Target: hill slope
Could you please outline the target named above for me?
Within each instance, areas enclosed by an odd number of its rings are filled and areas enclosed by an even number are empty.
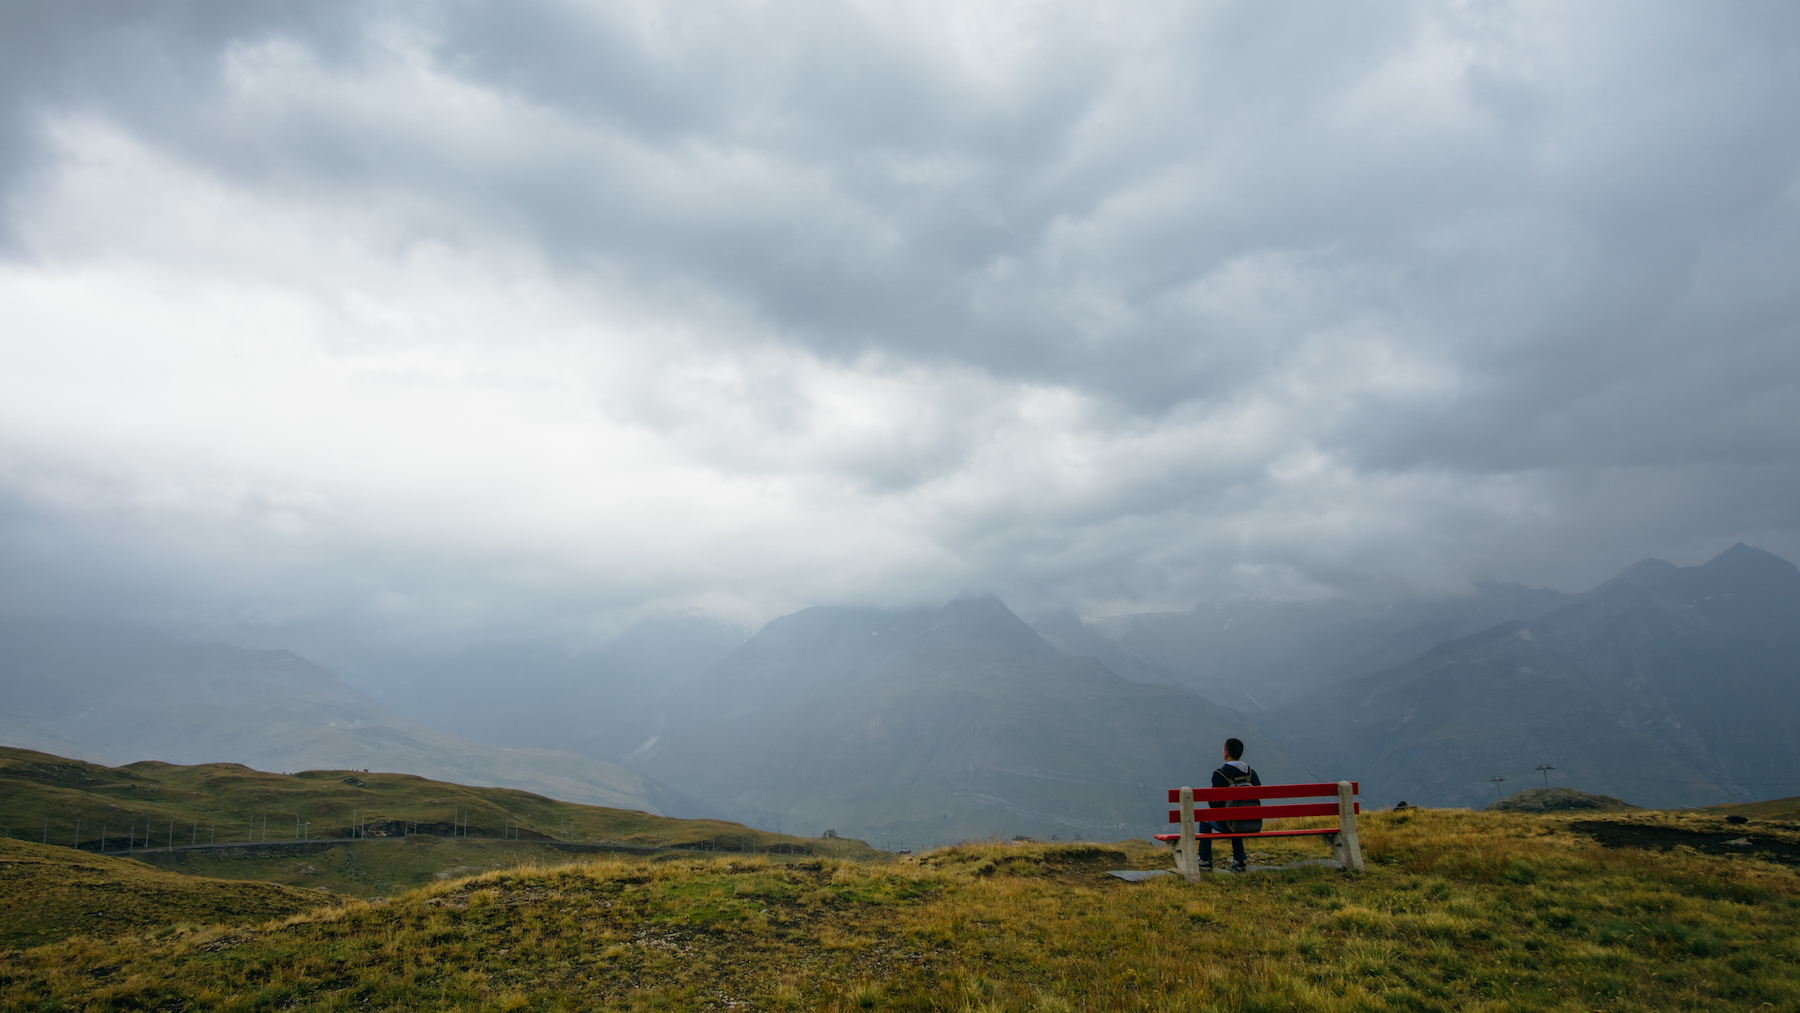
[[[1370,815],[1363,820],[1368,872],[1351,876],[1316,866],[1184,882],[1169,875],[1130,885],[1103,873],[1164,859],[1127,846],[967,846],[894,863],[773,865],[765,860],[609,861],[501,872],[437,885],[384,904],[351,903],[277,924],[126,937],[102,945],[80,940],[1,955],[0,1007],[11,1009],[523,1009],[1086,1010],[1593,1010],[1792,1009],[1800,1000],[1800,894],[1791,871],[1751,856],[1604,847],[1563,818],[1441,811]]]
[[[64,847],[0,838],[0,948],[36,946],[79,934],[108,938],[141,929],[186,922],[215,925],[258,923],[335,903],[328,895],[270,884],[205,879],[164,871],[122,857],[94,855]]]
[[[288,775],[259,772],[238,764],[175,765],[146,760],[116,769],[26,750],[0,748],[0,812],[10,817],[5,836],[108,852],[195,844],[398,837],[408,833],[535,841],[612,841],[625,844],[739,850],[751,846],[841,857],[871,857],[873,852],[857,841],[819,842],[765,833],[724,821],[677,819],[638,811],[562,802],[515,789],[468,786],[391,773],[315,769]]]
[[[936,610],[810,609],[772,622],[713,670],[662,734],[644,745],[634,761],[652,775],[747,823],[814,833],[830,828],[868,839],[918,845],[999,834],[1110,839],[1160,828],[1160,788],[1203,782],[1219,761],[1219,743],[1234,734],[1251,742],[1250,758],[1270,781],[1299,778],[1307,771],[1238,714],[1181,689],[1127,682],[1093,659],[1061,655],[994,597],[960,599]]]
[[[1480,805],[1496,796],[1490,777],[1529,778],[1538,764],[1550,764],[1569,786],[1659,808],[1768,797],[1800,770],[1800,569],[1770,553],[1738,545],[1700,567],[1679,568],[1656,559],[1640,563],[1572,605],[1442,645],[1409,664],[1343,684],[1267,717],[1278,732],[1307,745],[1315,764],[1356,765],[1373,800],[1433,805]]]
[[[4,622],[0,627],[0,743],[116,763],[152,757],[171,763],[203,763],[226,760],[266,770],[329,768],[398,770],[450,782],[507,786],[571,800],[655,811],[662,796],[640,775],[617,764],[543,749],[505,749],[483,745],[396,717],[328,671],[286,651],[251,650],[223,645],[178,643],[137,631],[79,624]]]

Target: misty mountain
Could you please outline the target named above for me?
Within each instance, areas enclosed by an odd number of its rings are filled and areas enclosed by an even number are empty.
[[[683,615],[642,619],[612,642],[596,650],[574,654],[555,644],[524,642],[482,644],[450,657],[393,659],[358,681],[386,706],[409,719],[477,740],[512,747],[562,750],[604,760],[619,760],[657,732],[670,708],[687,695],[694,681],[751,636],[740,625],[710,616]]]
[[[897,610],[818,607],[775,620],[697,681],[688,700],[631,759],[640,770],[701,800],[709,812],[792,833],[816,834],[828,829],[878,842],[926,844],[999,834],[1115,839],[1163,828],[1162,788],[1203,781],[1219,761],[1220,742],[1234,734],[1250,742],[1249,759],[1272,781],[1308,777],[1308,770],[1242,716],[1185,690],[1126,681],[1092,658],[1066,656],[1048,643],[994,597],[958,599],[939,609]]]
[[[1050,642],[1069,654],[1093,656],[1117,673],[1133,680],[1183,686],[1206,697],[1255,712],[1294,701],[1318,686],[1403,664],[1441,643],[1515,619],[1528,619],[1579,600],[1582,596],[1506,583],[1478,582],[1470,595],[1378,605],[1355,599],[1334,598],[1316,602],[1276,602],[1241,600],[1202,602],[1189,612],[1129,614],[1085,622],[1068,610],[1033,616],[1030,624]]]
[[[69,622],[0,622],[0,743],[55,752],[113,765],[147,759],[183,764],[230,761],[266,770],[345,768],[401,772],[465,784],[518,788],[569,801],[653,811],[667,798],[640,775],[617,764],[546,750],[493,748],[399,718],[325,670],[289,652],[176,642],[139,631]]]
[[[1524,621],[1512,621],[1442,645],[1409,663],[1344,683],[1262,717],[1289,742],[1305,746],[1309,760],[1330,769],[1355,769],[1374,801],[1480,806],[1497,795],[1490,777],[1506,776],[1508,789],[1529,785],[1541,763],[1556,767],[1551,782],[1659,808],[1761,798],[1791,790],[1800,773],[1800,570],[1778,556],[1739,544],[1701,566],[1681,568],[1660,560],[1642,561],[1576,602]]]

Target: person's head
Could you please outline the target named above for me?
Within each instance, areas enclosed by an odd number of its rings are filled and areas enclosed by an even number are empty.
[[[1241,759],[1244,751],[1244,745],[1241,740],[1234,737],[1225,740],[1223,752],[1226,759],[1235,761]]]

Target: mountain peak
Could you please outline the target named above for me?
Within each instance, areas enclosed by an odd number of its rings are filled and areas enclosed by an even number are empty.
[[[1647,558],[1631,565],[1617,576],[1595,588],[1593,595],[1605,597],[1623,594],[1633,595],[1654,590],[1675,580],[1681,569],[1671,562],[1655,558]]]
[[[1700,565],[1696,569],[1736,574],[1764,576],[1780,579],[1791,579],[1800,578],[1800,568],[1770,552],[1740,542]]]
[[[1800,569],[1784,558],[1739,542],[1700,566],[1680,567],[1661,559],[1647,559],[1634,564],[1618,576],[1595,589],[1594,596],[1612,601],[1641,599],[1666,595],[1678,600],[1692,601],[1720,596],[1775,601],[1789,601],[1800,596]]]
[[[1791,562],[1772,553],[1739,542],[1693,570],[1705,590],[1783,592],[1792,593],[1800,589],[1800,569]]]
[[[1050,657],[1059,655],[1056,649],[1006,606],[1002,600],[991,594],[968,595],[964,594],[950,601],[939,611],[908,653],[919,654],[949,650],[963,656],[976,655],[988,657]]]

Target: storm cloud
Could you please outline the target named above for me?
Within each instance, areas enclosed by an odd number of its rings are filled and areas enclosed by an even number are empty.
[[[0,181],[5,193],[0,288],[0,606],[12,612],[94,610],[190,630],[354,629],[406,641],[516,634],[592,640],[649,611],[697,608],[752,622],[810,603],[912,603],[988,587],[1021,607],[1068,603],[1090,613],[1188,606],[1207,595],[1454,594],[1479,577],[1581,590],[1645,555],[1694,564],[1736,541],[1800,555],[1800,139],[1800,10],[1788,4],[588,4],[545,2],[10,4],[0,16]]]

